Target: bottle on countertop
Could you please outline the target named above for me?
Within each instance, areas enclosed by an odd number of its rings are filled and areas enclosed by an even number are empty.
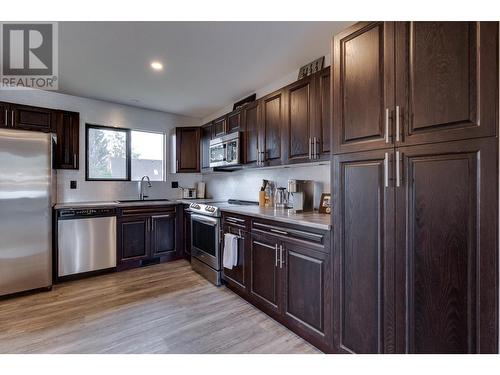
[[[265,207],[266,205],[266,194],[265,190],[267,186],[268,182],[267,180],[264,180],[263,179],[261,188],[259,192],[259,207]]]
[[[270,181],[268,181],[265,190],[265,207],[274,207],[274,183]]]

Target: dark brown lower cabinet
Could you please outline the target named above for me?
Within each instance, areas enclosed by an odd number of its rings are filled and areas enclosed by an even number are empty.
[[[393,150],[336,155],[332,164],[334,227],[333,233],[334,249],[334,297],[334,339],[336,350],[340,352],[357,353],[375,353],[394,352],[394,293],[391,287],[394,283],[393,277],[394,267],[394,190],[389,167],[395,158]]]
[[[281,312],[280,283],[280,271],[278,263],[278,246],[279,241],[269,236],[259,235],[252,234],[250,244],[250,253],[251,257],[250,266],[250,296],[261,308],[265,312],[277,313]]]
[[[238,236],[238,254],[237,265],[232,267],[231,269],[223,268],[223,279],[234,289],[240,294],[243,293],[243,294],[247,293],[249,284],[249,279],[248,267],[250,260],[250,251],[248,251],[247,241],[249,241],[250,235],[246,229],[246,219],[240,216],[231,215],[224,218],[223,233],[229,233]],[[224,256],[225,249],[224,246],[224,241],[222,241],[222,256]]]
[[[223,277],[229,288],[281,323],[325,352],[332,352],[333,335],[332,324],[332,280],[329,233],[316,230],[311,234],[307,228],[283,226],[283,224],[270,221],[255,223],[251,217],[228,215],[223,215],[224,233],[231,233],[240,236],[238,252],[238,265],[231,270],[223,268]],[[290,233],[286,235],[276,235],[271,232],[278,233]],[[316,242],[308,242],[312,237]]]
[[[488,138],[408,147],[335,156],[333,164],[334,238],[334,306],[334,344],[337,351],[360,353],[489,353],[498,352],[498,190],[497,138]]]
[[[396,314],[398,338],[396,351],[410,353],[498,353],[498,186],[498,138],[487,138],[464,141],[398,148],[400,163],[400,187],[396,189],[396,271],[397,278],[395,284],[397,307]]]
[[[329,346],[332,340],[332,308],[331,303],[332,285],[330,256],[328,252],[318,251],[298,243],[282,242],[282,262],[281,268],[284,287],[283,314],[289,325],[293,327],[303,337],[314,343],[320,342]]]
[[[151,252],[152,257],[170,255],[175,255],[176,251],[176,215],[174,211],[173,213],[151,216],[151,231],[152,235]]]
[[[168,206],[160,208],[148,206],[146,207],[133,207],[120,209],[118,213],[117,227],[117,269],[122,270],[149,264],[163,262],[181,258],[184,254],[183,247],[179,245],[177,240],[179,224],[178,225],[179,216],[176,212],[176,206]]]

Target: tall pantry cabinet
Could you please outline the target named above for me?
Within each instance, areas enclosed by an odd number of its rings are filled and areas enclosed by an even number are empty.
[[[498,353],[498,49],[498,22],[362,22],[335,36],[333,41],[332,88],[333,109],[332,118],[333,152],[332,167],[334,270],[334,347],[337,352],[366,353]]]

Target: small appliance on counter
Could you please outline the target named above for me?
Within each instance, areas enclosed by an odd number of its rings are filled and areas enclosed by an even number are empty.
[[[195,188],[181,188],[182,192],[182,198],[186,198],[193,199],[197,198],[197,189]]]
[[[197,186],[196,198],[203,199],[205,198],[206,185],[205,182],[199,182],[198,181]]]
[[[302,212],[313,211],[314,205],[314,182],[310,180],[297,180],[293,179],[288,181],[288,189],[291,198],[289,203],[293,211],[294,212],[298,213]]]
[[[275,193],[275,199],[274,197],[275,204],[275,208],[278,209],[285,209],[289,208],[288,203],[289,205],[289,193],[285,187],[277,187]]]

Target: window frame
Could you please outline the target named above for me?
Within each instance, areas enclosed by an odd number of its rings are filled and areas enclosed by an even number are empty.
[[[85,134],[85,181],[99,181],[108,182],[112,181],[125,182],[135,182],[132,179],[131,167],[132,161],[132,131],[159,134],[163,135],[163,164],[162,168],[163,180],[154,182],[165,182],[167,177],[166,175],[167,163],[166,158],[167,154],[166,145],[166,136],[165,132],[145,130],[141,129],[133,129],[110,126],[98,125],[99,124],[86,123]],[[89,134],[89,129],[96,129],[118,131],[125,133],[126,135],[125,139],[126,143],[126,178],[93,178],[89,176],[89,168],[88,164],[89,160],[88,149],[89,144],[88,140]]]

